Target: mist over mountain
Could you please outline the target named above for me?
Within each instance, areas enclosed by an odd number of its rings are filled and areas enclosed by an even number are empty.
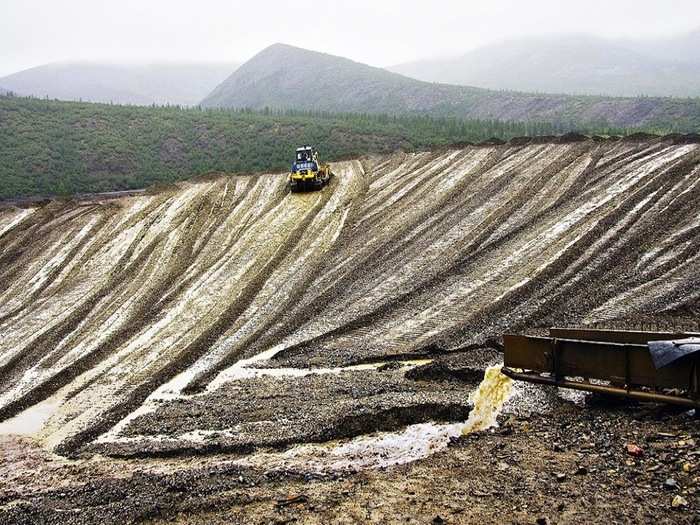
[[[267,48],[240,67],[201,102],[204,107],[297,109],[318,111],[402,114],[425,114],[463,118],[521,121],[574,122],[582,123],[607,122],[616,126],[662,125],[682,129],[689,129],[696,125],[700,116],[700,100],[683,100],[648,98],[580,97],[497,91],[473,87],[428,83],[339,57],[280,44],[276,44]]]
[[[691,97],[700,96],[700,31],[675,38],[647,40],[611,40],[585,35],[566,35],[512,39],[479,48],[455,58],[424,60],[393,66],[390,70],[420,80],[482,87],[492,89],[503,89],[547,93],[622,96],[662,96]]]
[[[120,64],[73,62],[66,62],[39,66],[1,78],[0,83],[4,88],[21,94],[62,100],[144,105],[156,104],[193,105],[197,103],[236,68],[236,63],[166,63],[144,64]]]
[[[629,48],[635,49],[639,52],[648,56],[672,62],[676,62],[700,65],[700,28],[696,30],[685,34],[671,37],[652,39],[631,39],[621,41],[621,44]]]

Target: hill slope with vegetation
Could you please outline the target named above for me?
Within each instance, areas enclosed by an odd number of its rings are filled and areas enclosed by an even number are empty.
[[[159,183],[168,183],[211,172],[238,172],[283,171],[288,169],[293,149],[304,142],[317,145],[325,158],[333,160],[366,154],[418,149],[464,141],[478,141],[493,137],[506,139],[514,136],[554,134],[566,131],[563,126],[541,123],[466,121],[423,116],[391,117],[385,115],[321,114],[288,111],[283,113],[221,110],[182,109],[175,107],[141,107],[52,101],[0,96],[0,199],[28,196],[67,195],[82,192],[96,192],[140,188]]]
[[[329,111],[404,114],[426,114],[463,118],[525,121],[534,120],[581,124],[597,126],[604,122],[616,126],[659,126],[680,131],[696,130],[700,125],[700,99],[642,98],[621,98],[533,94],[515,92],[493,91],[472,87],[428,83],[339,57],[276,43],[264,50],[240,67],[201,103],[206,107],[290,108]]]
[[[195,105],[209,92],[235,70],[237,64],[193,63],[119,64],[76,62],[43,65],[0,78],[0,85],[9,90],[23,95],[62,100],[144,105],[158,104]]]

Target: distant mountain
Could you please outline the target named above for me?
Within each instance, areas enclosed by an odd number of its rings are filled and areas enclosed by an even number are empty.
[[[144,105],[157,104],[194,105],[237,68],[235,64],[216,64],[196,63],[188,64],[166,63],[142,65],[85,63],[50,63],[0,78],[0,85],[9,90],[28,95],[43,97],[47,96],[52,99]]]
[[[287,108],[355,112],[393,112],[429,109],[439,98],[439,92],[447,91],[451,93],[470,92],[476,94],[480,90],[465,90],[448,86],[433,87],[385,70],[352,61],[348,59],[282,44],[275,44],[265,49],[240,67],[220,85],[202,102],[203,106],[216,107]]]
[[[577,97],[492,91],[479,88],[423,82],[343,58],[276,43],[261,52],[239,68],[201,102],[206,107],[292,108],[305,110],[402,114],[426,114],[467,118],[524,121],[576,122],[580,124],[607,122],[616,126],[631,127],[645,125],[656,125],[684,129],[695,129],[700,121],[700,101],[644,98]]]
[[[673,39],[612,41],[583,35],[554,36],[543,38],[514,39],[483,47],[456,58],[418,61],[391,67],[390,70],[419,80],[474,86],[485,88],[555,93],[620,96],[700,96],[700,32]]]

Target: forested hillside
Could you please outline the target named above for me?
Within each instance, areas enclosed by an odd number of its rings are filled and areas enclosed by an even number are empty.
[[[558,134],[569,130],[566,126],[532,122],[528,123],[460,120],[424,116],[398,117],[384,115],[332,114],[288,111],[275,113],[271,111],[182,109],[174,107],[142,107],[53,101],[14,97],[0,97],[0,200],[20,196],[57,195],[141,188],[157,183],[166,183],[216,171],[237,172],[283,171],[288,169],[293,148],[302,143],[312,143],[330,160],[375,153],[411,150],[464,141],[479,141],[492,137],[507,139],[516,136]]]

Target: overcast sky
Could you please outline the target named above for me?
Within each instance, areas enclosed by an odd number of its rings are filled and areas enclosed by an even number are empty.
[[[268,45],[281,42],[340,55],[377,66],[387,66],[419,58],[458,54],[487,43],[514,36],[574,32],[612,37],[668,35],[685,32],[700,27],[700,0],[586,0],[575,3],[562,0],[431,0],[356,0],[344,2],[329,0],[186,0],[0,0],[0,76],[47,62],[72,60],[151,61],[244,61]]]

